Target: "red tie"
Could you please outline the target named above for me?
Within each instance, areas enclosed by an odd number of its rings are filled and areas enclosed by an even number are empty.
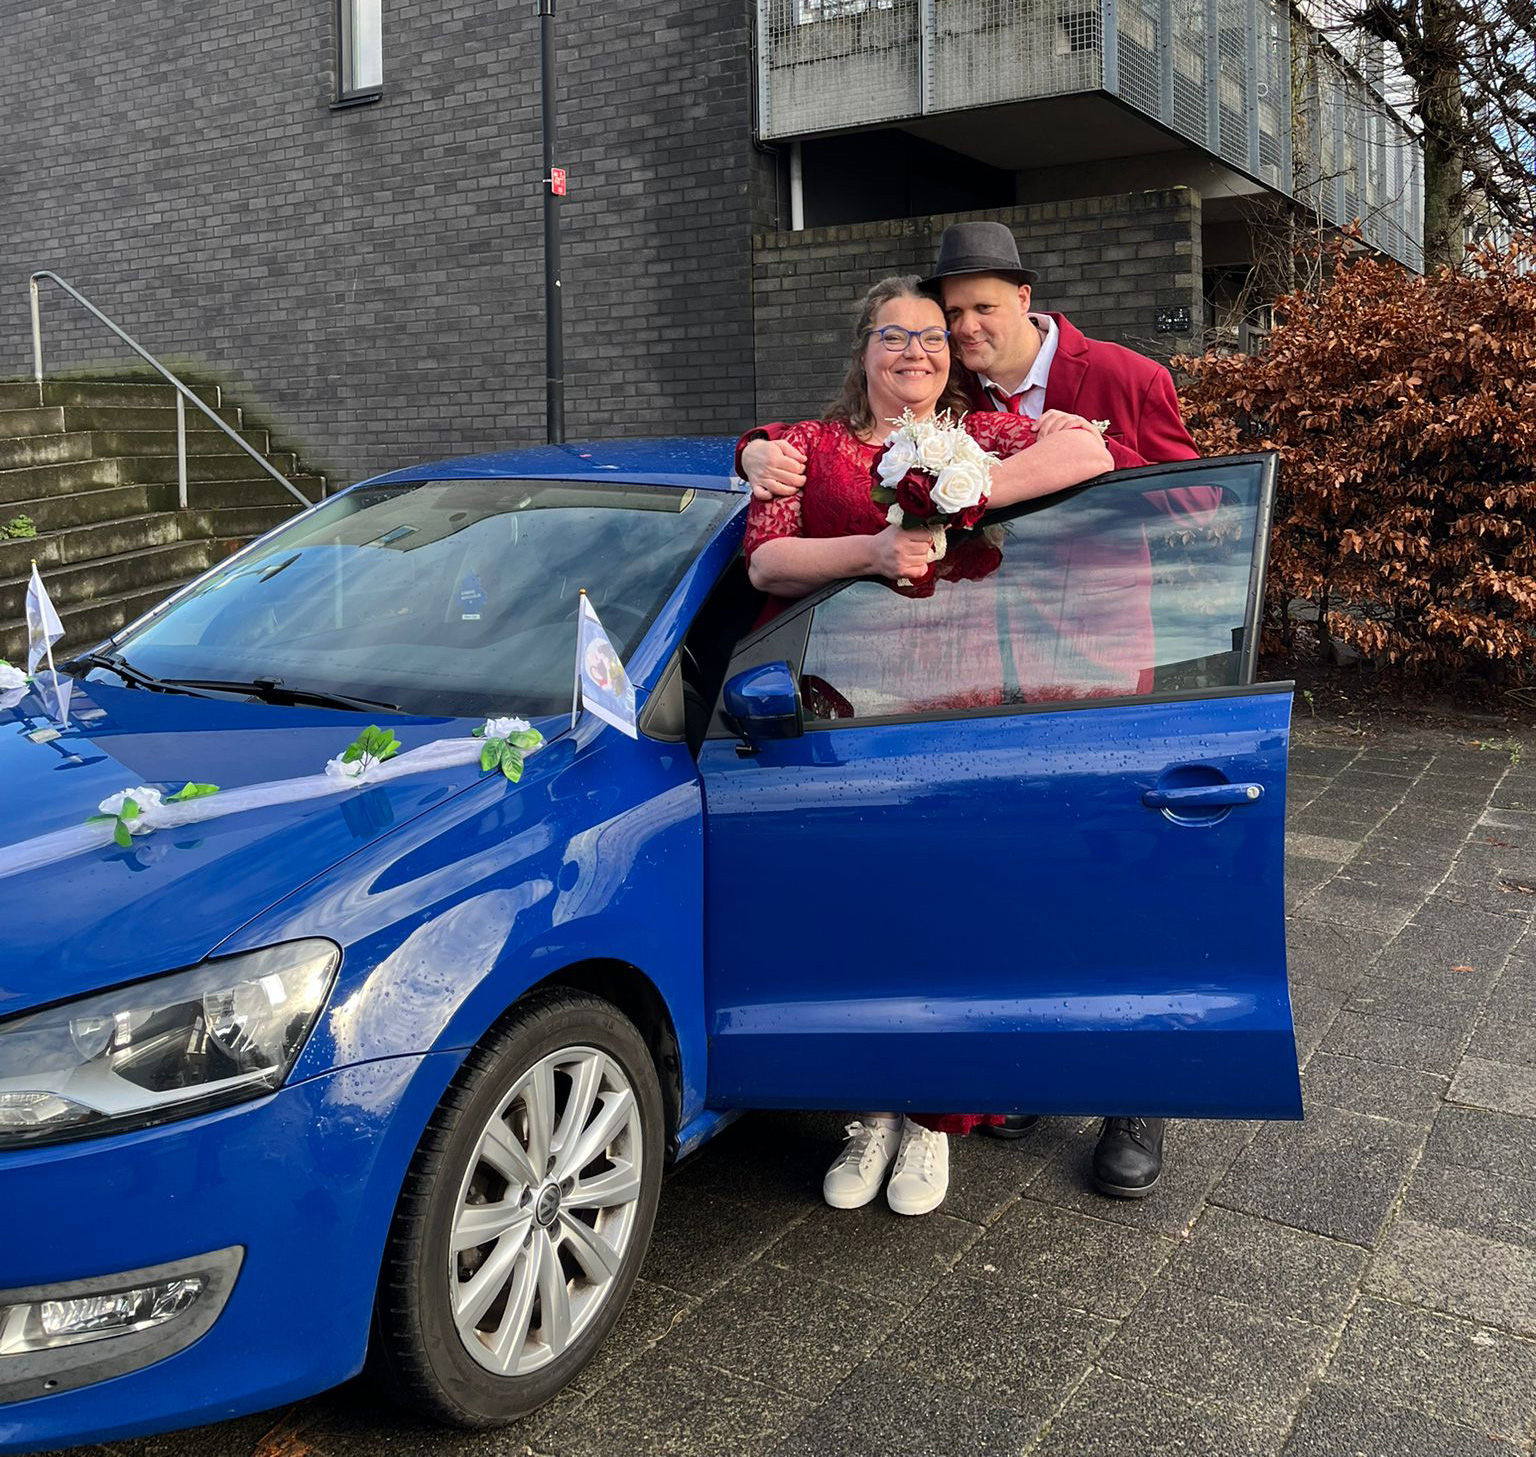
[[[995,385],[987,386],[999,411],[1021,416],[1025,414],[1023,403],[1027,388],[1011,395]]]

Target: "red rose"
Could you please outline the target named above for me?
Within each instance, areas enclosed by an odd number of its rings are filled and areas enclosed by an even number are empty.
[[[990,502],[984,501],[975,505],[963,509],[950,518],[952,522],[965,529],[969,529],[975,526],[986,512]]]
[[[896,485],[897,503],[907,515],[927,520],[936,514],[931,497],[935,479],[924,472],[915,469],[907,472]]]

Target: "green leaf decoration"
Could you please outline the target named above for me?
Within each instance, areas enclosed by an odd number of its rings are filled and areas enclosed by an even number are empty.
[[[140,813],[140,806],[131,798],[125,798],[118,817],[121,822],[126,822],[137,818]]]
[[[544,742],[542,734],[536,730],[530,729],[517,732],[509,736],[507,742],[521,750],[528,751],[538,748]]]
[[[497,766],[501,760],[504,742],[500,740],[492,740],[486,742],[481,750],[480,759],[481,772],[488,772]]]
[[[485,725],[482,724],[471,731],[471,737],[479,738],[484,736],[485,729]]]
[[[183,802],[209,796],[218,792],[218,785],[189,782],[184,785],[182,789],[167,797],[167,802]]]
[[[118,846],[126,849],[132,846],[132,835],[122,819],[118,819],[114,831],[114,839]]]
[[[506,745],[501,761],[501,769],[507,779],[515,784],[522,776],[524,759],[523,752],[509,741]]]
[[[392,758],[399,752],[400,744],[393,731],[383,730],[376,726],[370,726],[361,732],[342,754],[342,762],[351,763],[367,757],[379,762]]]

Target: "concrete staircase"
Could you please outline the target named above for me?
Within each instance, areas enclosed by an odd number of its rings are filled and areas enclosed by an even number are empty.
[[[192,406],[187,408],[188,510],[178,510],[174,390],[159,383],[60,381],[0,384],[0,529],[18,515],[32,519],[37,536],[0,540],[0,657],[19,664],[25,653],[24,597],[32,560],[36,558],[66,631],[55,652],[79,650],[112,633],[233,550],[301,509],[298,503]],[[313,501],[325,495],[325,478],[300,469],[293,453],[272,450],[267,432],[243,428],[240,409],[224,406],[217,386],[196,393]]]

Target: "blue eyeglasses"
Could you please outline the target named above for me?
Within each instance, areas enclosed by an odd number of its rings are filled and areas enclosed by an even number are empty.
[[[888,325],[878,328],[872,328],[865,331],[865,337],[872,335],[878,336],[884,347],[891,352],[905,352],[910,340],[915,338],[926,352],[935,353],[946,347],[951,331],[934,326],[920,330],[907,329],[901,326]]]

